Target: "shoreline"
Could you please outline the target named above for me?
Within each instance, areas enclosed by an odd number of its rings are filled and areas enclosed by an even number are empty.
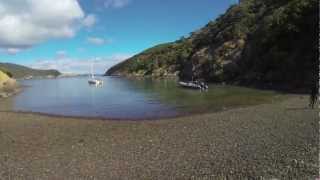
[[[271,102],[264,102],[260,104],[251,105],[247,105],[234,107],[225,108],[218,110],[210,111],[188,112],[181,113],[177,115],[168,117],[160,117],[138,118],[120,118],[104,117],[94,116],[96,117],[85,116],[63,115],[47,113],[40,112],[26,111],[18,111],[10,109],[6,110],[0,110],[0,113],[11,113],[25,115],[31,114],[32,115],[37,115],[46,117],[51,118],[72,119],[87,120],[93,121],[96,120],[104,121],[121,122],[147,122],[168,120],[172,120],[181,118],[185,118],[190,116],[194,117],[222,112],[230,111],[240,109],[258,106],[261,105],[266,105],[274,103],[273,101]],[[280,103],[280,102],[290,98],[296,97],[300,95],[287,94],[279,100],[276,100],[276,102]],[[6,97],[8,98],[12,98],[15,94],[12,96]],[[23,90],[21,87],[21,90],[17,93],[19,93]],[[301,95],[300,96],[304,96],[305,95]]]
[[[4,98],[3,99],[12,97],[22,92],[24,88],[25,87],[20,87],[20,86],[16,88],[15,87],[12,91],[11,89],[10,92],[2,91],[0,91],[0,99]]]
[[[281,102],[277,102],[194,116],[181,117],[168,120],[152,121],[141,121],[83,120],[75,118],[68,118],[50,117],[33,114],[21,114],[10,112],[0,112],[0,177],[5,179],[23,177],[29,179],[59,179],[63,178],[76,179],[84,179],[90,177],[94,179],[201,179],[221,179],[225,178],[242,179],[246,178],[311,179],[318,177],[319,166],[318,161],[318,109],[308,109],[308,96],[294,96]]]

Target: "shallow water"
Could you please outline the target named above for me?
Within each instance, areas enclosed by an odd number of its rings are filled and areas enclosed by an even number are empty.
[[[130,79],[115,77],[101,77],[104,81],[104,85],[100,87],[89,86],[87,82],[87,77],[74,77],[69,78],[30,80],[19,82],[26,87],[21,93],[14,97],[4,100],[0,106],[0,110],[8,110],[28,112],[35,112],[55,115],[85,117],[95,117],[115,119],[152,119],[172,117],[194,113],[212,112],[236,107],[252,105],[270,102],[281,97],[273,91],[263,91],[246,88],[229,86],[210,85],[210,90],[207,92],[202,92],[195,90],[180,88],[175,80]]]

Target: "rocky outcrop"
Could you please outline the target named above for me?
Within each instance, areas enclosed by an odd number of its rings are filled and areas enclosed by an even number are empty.
[[[19,87],[16,81],[17,80],[15,80],[11,78],[6,74],[4,72],[0,71],[0,98],[5,98],[17,93],[19,91]]]

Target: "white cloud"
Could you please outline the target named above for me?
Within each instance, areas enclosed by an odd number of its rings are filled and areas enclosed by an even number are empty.
[[[114,54],[114,55],[107,57],[102,57],[87,59],[77,59],[66,57],[61,59],[41,60],[38,61],[33,64],[29,65],[30,67],[40,69],[56,69],[63,73],[72,73],[85,74],[90,73],[91,66],[92,62],[94,65],[94,69],[95,73],[102,74],[104,74],[106,71],[108,69],[114,65],[132,56],[133,55],[123,54]]]
[[[68,38],[73,37],[78,29],[82,26],[92,26],[97,21],[94,15],[85,16],[85,14],[81,8],[77,0],[4,0],[0,0],[0,49],[5,50],[8,52],[17,52],[53,38]]]
[[[83,23],[84,26],[89,28],[95,25],[97,21],[97,19],[95,15],[91,14],[90,14],[85,17],[87,18],[84,18]]]
[[[127,6],[130,2],[130,0],[105,0],[104,3],[104,7],[107,8],[121,8]]]
[[[103,38],[95,37],[88,37],[87,39],[87,43],[88,42],[95,45],[103,45],[109,42]]]

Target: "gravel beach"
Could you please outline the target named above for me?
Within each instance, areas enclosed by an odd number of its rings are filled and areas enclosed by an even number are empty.
[[[9,112],[0,112],[0,179],[134,179],[278,179],[314,179],[318,177],[319,165],[319,123],[318,110],[308,109],[308,97],[301,95],[293,95],[286,100],[269,104],[240,108],[221,112],[171,119],[152,121],[109,121],[51,117],[34,114],[25,114]]]

